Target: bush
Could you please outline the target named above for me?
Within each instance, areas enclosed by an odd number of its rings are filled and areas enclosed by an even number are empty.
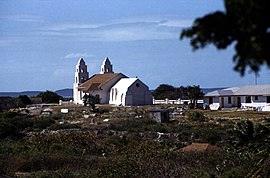
[[[49,129],[53,130],[68,129],[73,129],[80,128],[82,127],[78,124],[62,123],[64,124],[54,124],[49,127]]]
[[[35,120],[34,119],[33,128],[38,129],[45,129],[49,127],[50,126],[56,122],[50,118],[40,118]]]
[[[189,112],[188,115],[188,119],[192,120],[193,121],[197,121],[202,122],[206,121],[206,118],[203,113],[198,111],[193,111],[195,112]]]
[[[0,137],[1,139],[11,136],[18,136],[19,134],[18,128],[11,124],[6,122],[0,122]]]
[[[14,136],[18,137],[20,135],[19,133],[23,131],[27,128],[29,128],[33,126],[33,123],[31,118],[27,115],[20,114],[12,112],[10,113],[4,113],[0,114],[0,138],[5,138],[10,136]]]

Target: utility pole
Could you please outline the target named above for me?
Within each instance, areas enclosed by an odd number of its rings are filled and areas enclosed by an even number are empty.
[[[259,84],[258,83],[258,72],[255,72],[255,85]]]

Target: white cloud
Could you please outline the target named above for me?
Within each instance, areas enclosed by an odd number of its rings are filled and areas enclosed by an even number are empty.
[[[61,77],[66,75],[67,74],[69,73],[65,70],[63,69],[57,69],[53,72],[53,76],[57,77]]]
[[[78,30],[79,29],[94,29],[99,27],[103,25],[93,24],[88,24],[72,23],[63,23],[65,24],[60,24],[49,27],[50,30],[55,31],[64,31],[76,29]]]
[[[66,55],[65,58],[77,58],[86,57],[84,58],[89,57],[95,58],[94,57],[96,56],[86,53],[70,53]]]
[[[40,27],[32,32],[32,38],[37,37],[40,39],[42,37],[47,40],[54,39],[73,41],[81,41],[85,42],[94,41],[101,41],[105,42],[108,41],[113,42],[147,40],[156,40],[173,39],[177,39],[180,31],[182,27],[187,27],[191,24],[191,20],[186,20],[180,19],[176,17],[170,16],[157,17],[137,17],[131,18],[115,19],[110,21],[98,23],[62,23],[51,25],[47,27]],[[41,18],[33,16],[22,16],[18,17],[12,17],[15,19],[23,21],[23,20],[27,20],[31,21],[40,20]],[[66,55],[66,58],[85,57],[93,57],[91,54],[90,56],[86,53],[71,53]]]
[[[0,19],[3,20],[15,21],[20,22],[42,22],[43,20],[43,18],[39,16],[27,15],[14,15],[12,16],[1,16]]]
[[[193,22],[192,20],[170,20],[162,22],[158,25],[162,26],[173,27],[177,27],[181,28],[191,26]]]

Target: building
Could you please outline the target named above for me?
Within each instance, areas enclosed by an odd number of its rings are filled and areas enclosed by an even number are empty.
[[[210,105],[213,104],[218,105],[222,108],[239,107],[256,107],[256,108],[268,105],[270,104],[270,85],[251,85],[247,86],[237,87],[231,88],[227,88],[220,90],[216,90],[205,94],[204,99],[204,103],[206,103]]]
[[[76,66],[75,78],[73,86],[73,99],[75,104],[83,104],[82,98],[84,94],[83,93],[83,92],[79,90],[79,86],[83,83],[88,80],[89,76],[89,74],[87,70],[87,66],[83,58],[80,58]]]
[[[109,103],[111,104],[127,106],[128,106],[151,105],[153,102],[153,98],[151,93],[149,90],[148,86],[143,83],[142,81],[137,78],[122,78],[111,88],[110,93],[110,99]]]
[[[79,104],[83,104],[83,99],[84,95],[90,94],[100,99],[100,104],[113,104],[118,105],[129,106],[148,105],[152,104],[152,96],[147,85],[137,78],[129,78],[125,75],[121,73],[114,73],[113,66],[108,58],[105,58],[101,66],[100,74],[95,74],[89,78],[88,77],[89,75],[87,71],[87,67],[83,59],[81,58],[76,66],[75,78],[74,85],[74,103]]]
[[[161,123],[166,123],[170,121],[170,117],[169,112],[167,109],[158,109],[156,110],[151,110],[150,113],[150,118],[155,121]]]

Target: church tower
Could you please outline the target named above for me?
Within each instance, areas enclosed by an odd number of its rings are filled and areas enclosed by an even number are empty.
[[[83,104],[82,102],[83,92],[78,89],[80,84],[83,83],[89,79],[89,73],[87,71],[87,66],[84,61],[83,58],[80,58],[76,66],[75,77],[75,79],[73,87],[73,93],[74,103],[77,104]]]
[[[113,71],[113,67],[108,57],[106,58],[105,58],[101,66],[101,69],[100,74],[111,73],[115,73]]]

